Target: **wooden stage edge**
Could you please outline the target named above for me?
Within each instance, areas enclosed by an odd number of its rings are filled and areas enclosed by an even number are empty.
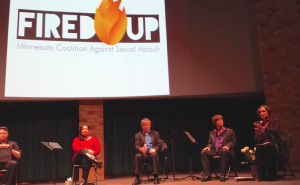
[[[300,183],[300,171],[295,171],[296,178],[289,176],[288,176],[284,179],[280,179],[276,181],[237,181],[233,178],[235,177],[230,177],[227,181],[223,182],[221,182],[222,185],[229,185],[233,184],[242,185],[252,185],[258,183],[260,184],[258,185],[268,185],[266,184],[275,185],[299,185]],[[202,182],[199,180],[193,180],[188,173],[175,174],[175,178],[182,179],[180,178],[189,177],[187,178],[179,181],[173,179],[173,173],[168,173],[169,179],[167,179],[159,184],[166,185],[197,185],[201,184],[214,185],[220,184],[220,181],[216,179],[214,179],[211,181],[206,182]],[[110,178],[102,180],[98,180],[98,181],[97,185],[131,185],[135,178],[134,176],[128,176],[126,177]],[[49,183],[18,183],[18,185],[52,185],[55,183],[51,182],[47,182]],[[250,172],[237,172],[238,176],[241,177],[250,177]],[[153,182],[149,181],[143,181],[142,185],[151,184],[153,184]],[[56,182],[56,185],[65,185],[65,182]],[[201,177],[199,173],[194,173],[193,175],[197,177]],[[147,177],[145,175],[144,180],[146,180]]]

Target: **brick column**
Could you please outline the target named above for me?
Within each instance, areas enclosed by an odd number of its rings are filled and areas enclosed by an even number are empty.
[[[99,141],[100,141],[101,149],[100,155],[98,155],[98,159],[102,161],[103,161],[103,168],[99,170],[98,171],[98,179],[104,179],[104,131],[103,124],[104,126],[103,113],[103,102],[102,100],[92,101],[94,100],[88,101],[84,100],[86,101],[80,101],[79,104],[79,127],[80,127],[85,124],[89,126],[91,130],[90,133],[91,136],[95,136],[98,137]],[[95,179],[95,175],[94,170],[90,169],[89,180],[93,180]],[[81,178],[81,175],[78,177]]]
[[[292,148],[290,162],[293,168],[300,169],[300,160],[299,156],[300,150],[299,143],[300,145],[300,120],[299,122],[300,114],[300,0],[253,0],[255,9],[257,28],[258,40],[260,51],[261,62],[265,96],[267,104],[272,108],[272,115],[280,119],[281,123],[281,127],[291,134],[292,138]]]

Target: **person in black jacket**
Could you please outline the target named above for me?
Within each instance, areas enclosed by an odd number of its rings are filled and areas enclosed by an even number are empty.
[[[19,159],[21,156],[21,151],[17,143],[13,141],[11,141],[7,139],[9,135],[8,128],[4,126],[1,126],[0,129],[0,151],[1,155],[0,160],[0,169],[4,168],[7,169],[6,181],[6,185],[16,185],[17,170],[18,166],[17,159]]]
[[[209,157],[220,155],[221,159],[221,176],[220,181],[223,182],[226,180],[225,177],[227,171],[229,167],[229,162],[230,158],[234,154],[234,150],[233,150],[236,145],[236,139],[235,134],[233,130],[229,128],[225,128],[223,125],[223,117],[220,115],[216,115],[212,117],[212,123],[214,123],[216,127],[216,129],[212,130],[209,134],[209,138],[207,146],[201,152],[201,161],[203,169],[204,177],[200,180],[203,182],[211,180],[211,172],[210,168]]]
[[[255,141],[257,145],[256,148],[256,161],[258,173],[258,180],[266,180],[270,181],[278,179],[277,178],[276,162],[277,156],[277,151],[278,145],[277,147],[276,141],[278,138],[278,132],[280,128],[280,123],[278,119],[270,116],[271,114],[271,108],[266,105],[261,105],[257,110],[257,114],[261,120],[253,123],[255,127]]]
[[[160,183],[158,177],[159,169],[159,157],[158,152],[161,145],[161,140],[158,132],[156,131],[150,130],[151,126],[151,122],[148,118],[144,118],[141,122],[141,125],[142,131],[138,132],[135,136],[135,147],[136,153],[134,159],[135,172],[136,178],[134,182],[133,181],[132,185],[141,184],[140,175],[141,175],[142,167],[142,162],[145,161],[152,163],[154,179],[154,184],[158,184]]]

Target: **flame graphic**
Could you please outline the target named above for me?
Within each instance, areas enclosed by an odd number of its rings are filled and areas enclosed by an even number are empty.
[[[123,37],[127,28],[127,17],[124,7],[122,11],[119,8],[121,1],[121,0],[114,2],[112,1],[114,0],[103,0],[96,11],[94,19],[94,28],[97,35],[100,40],[105,43],[109,45],[114,45],[118,43]]]

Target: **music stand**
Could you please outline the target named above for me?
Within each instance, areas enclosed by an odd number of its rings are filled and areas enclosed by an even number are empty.
[[[190,175],[186,177],[179,179],[181,180],[191,177],[192,179],[193,180],[200,179],[202,178],[193,175],[192,170],[191,154],[191,145],[190,148],[190,153],[189,157],[190,169]],[[184,131],[185,134],[189,139],[192,143],[193,144],[197,144],[197,141],[193,138],[189,132]]]
[[[52,151],[53,171],[53,183],[56,184],[56,162],[57,156],[56,151],[63,149],[58,143],[54,142],[40,142],[44,145],[49,149]]]
[[[176,132],[174,131],[168,136],[166,141],[171,143],[171,152],[172,162],[173,178],[169,180],[177,181],[181,181],[180,180],[179,178],[175,178],[175,174],[174,161],[174,155],[173,146],[173,142],[176,136]]]

